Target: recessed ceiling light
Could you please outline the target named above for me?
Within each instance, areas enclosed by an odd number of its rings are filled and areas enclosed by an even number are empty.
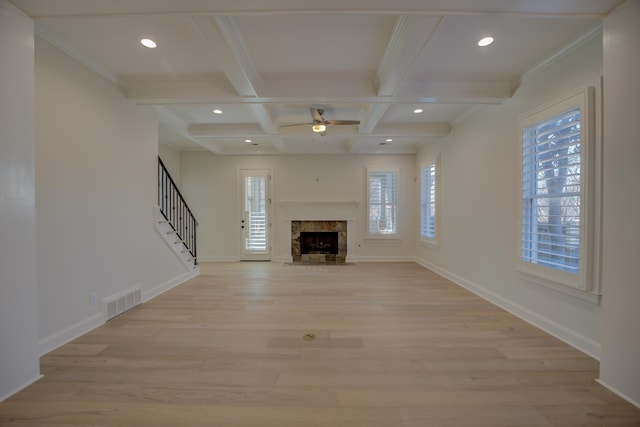
[[[417,108],[412,111],[416,114],[419,114],[423,112],[424,110],[421,108]]]
[[[247,143],[251,143],[253,141],[250,139],[245,139],[246,144]]]
[[[494,42],[494,38],[489,36],[487,37],[485,37],[478,41],[477,45],[481,47],[487,46],[493,43]]]
[[[156,48],[157,46],[156,42],[154,40],[146,38],[144,38],[140,40],[140,43],[144,46],[151,49]]]
[[[219,115],[223,113],[222,110],[218,109],[213,109],[213,111],[212,109],[213,113]]]
[[[387,138],[386,141],[388,143],[393,141],[393,139],[391,138]]]

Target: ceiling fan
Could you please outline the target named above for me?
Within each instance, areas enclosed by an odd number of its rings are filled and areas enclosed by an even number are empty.
[[[324,136],[328,133],[326,132],[327,126],[340,125],[359,125],[361,121],[355,120],[326,120],[324,117],[324,109],[310,107],[309,109],[313,120],[311,123],[303,123],[283,125],[279,127],[306,126],[311,126],[313,132],[319,133],[321,137]]]

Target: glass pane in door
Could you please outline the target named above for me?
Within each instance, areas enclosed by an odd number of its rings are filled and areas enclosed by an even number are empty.
[[[249,253],[266,253],[268,248],[267,235],[268,229],[267,206],[267,174],[256,175],[252,176],[244,175],[244,252]]]

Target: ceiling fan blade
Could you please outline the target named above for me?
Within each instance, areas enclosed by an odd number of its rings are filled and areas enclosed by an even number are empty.
[[[313,123],[298,123],[296,124],[288,124],[278,126],[280,127],[286,127],[303,126],[309,126],[315,124]]]
[[[326,120],[324,117],[324,110],[318,108],[310,107],[309,110],[312,117],[313,121],[312,123],[301,123],[280,125],[281,128],[287,127],[302,126],[327,125],[359,125],[361,121],[355,120]],[[315,132],[322,136],[327,136],[326,128],[323,132]]]
[[[329,120],[325,122],[325,123],[329,125],[359,125],[361,121],[355,120]]]
[[[326,122],[323,116],[324,110],[311,107],[309,109],[314,122],[315,123],[324,123]]]

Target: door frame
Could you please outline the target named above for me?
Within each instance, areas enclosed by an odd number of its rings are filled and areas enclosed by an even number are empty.
[[[237,174],[238,196],[238,225],[239,259],[241,261],[272,261],[272,246],[273,232],[272,234],[273,214],[273,175],[272,168],[268,167],[260,168],[239,168]],[[265,174],[267,178],[265,189],[266,202],[265,206],[266,214],[266,251],[253,253],[245,251],[245,229],[242,228],[245,217],[244,205],[245,201],[245,177],[253,174],[257,175],[261,175]]]

